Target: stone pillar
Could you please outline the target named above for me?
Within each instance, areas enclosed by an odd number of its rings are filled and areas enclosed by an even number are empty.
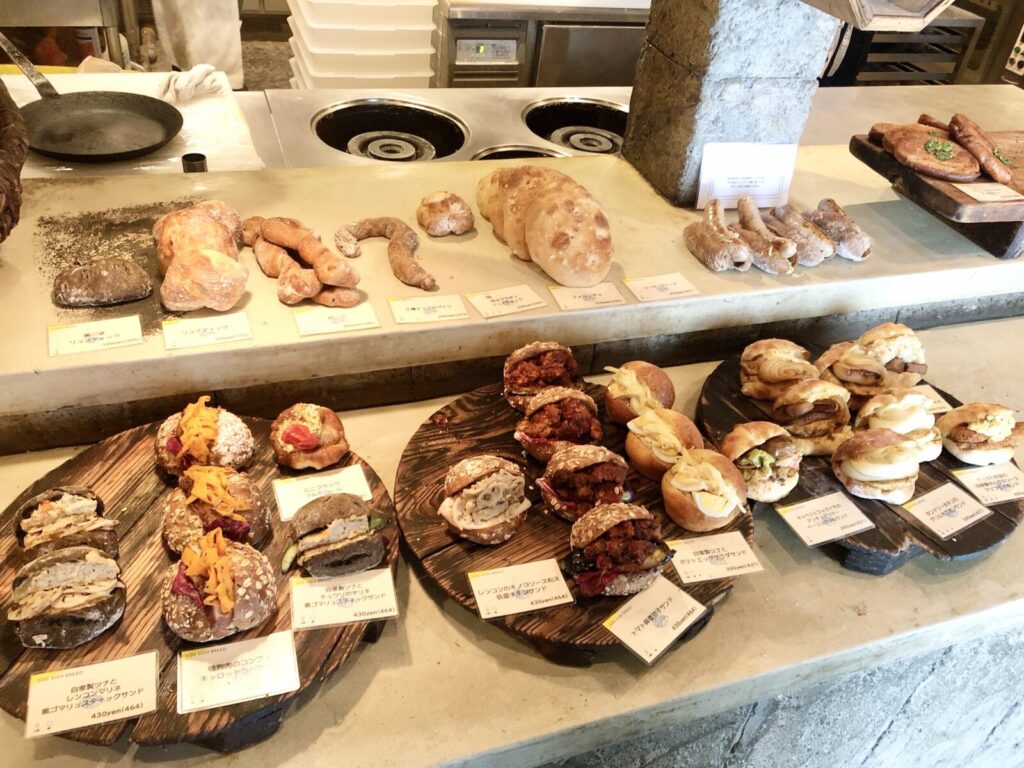
[[[703,144],[710,142],[797,143],[803,131],[814,92],[838,24],[836,19],[798,0],[653,0],[633,89],[623,154],[661,194],[677,205],[692,206],[696,201]]]

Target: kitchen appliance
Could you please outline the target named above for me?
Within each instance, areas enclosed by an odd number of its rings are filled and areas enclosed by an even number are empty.
[[[957,6],[980,16],[986,20],[977,45],[968,61],[959,82],[972,83],[997,83],[1004,80],[1024,86],[1024,3],[1019,0],[957,0]]]

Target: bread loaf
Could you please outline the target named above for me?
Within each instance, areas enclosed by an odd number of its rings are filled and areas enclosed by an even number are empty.
[[[236,260],[213,249],[180,251],[173,259],[161,285],[161,301],[166,308],[172,311],[188,311],[204,308],[208,308],[224,312],[235,306],[244,293],[248,273],[245,267]]]

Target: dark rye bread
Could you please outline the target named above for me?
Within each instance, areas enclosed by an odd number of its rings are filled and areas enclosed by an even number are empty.
[[[335,520],[359,517],[369,517],[374,511],[360,496],[346,493],[335,493],[320,497],[302,506],[295,514],[290,522],[290,530],[293,540],[320,529],[328,527]]]
[[[197,501],[186,505],[187,493],[180,487],[173,491],[164,502],[162,514],[162,533],[165,544],[173,552],[180,553],[188,542],[205,534],[202,519],[196,510]],[[271,511],[257,485],[246,473],[237,473],[229,477],[228,486],[233,496],[249,503],[251,509],[238,511],[249,522],[250,527],[245,543],[261,548],[271,533]],[[179,486],[185,484],[186,478],[183,474],[179,479]]]
[[[596,507],[575,522],[572,527],[570,534],[570,546],[576,549],[581,549],[590,544],[614,526],[629,520],[649,520],[654,519],[652,514],[643,506],[621,503],[603,505]]]
[[[297,563],[312,576],[321,577],[339,576],[368,570],[381,563],[385,554],[385,544],[379,533],[371,532],[355,538],[329,544],[309,550],[298,555]]]
[[[25,532],[22,528],[22,521],[28,518],[35,509],[45,501],[54,501],[66,494],[92,499],[97,502],[97,516],[102,517],[105,507],[103,500],[91,489],[83,486],[57,486],[34,496],[22,504],[14,518],[16,539],[23,548],[22,559],[26,563],[45,555],[64,548],[83,546],[96,548],[115,559],[119,556],[119,540],[115,530],[100,530],[77,533],[41,543],[29,549],[24,549]]]
[[[144,270],[132,260],[120,257],[105,257],[63,271],[55,279],[51,297],[54,304],[66,307],[96,307],[135,301],[149,296],[153,289],[152,282]]]
[[[451,467],[445,478],[445,496],[453,496],[481,479],[502,469],[517,475],[523,475],[520,467],[514,463],[499,457],[486,454],[480,454],[460,461]]]

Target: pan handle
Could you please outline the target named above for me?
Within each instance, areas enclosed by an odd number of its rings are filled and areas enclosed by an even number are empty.
[[[31,62],[4,34],[0,32],[0,47],[22,71],[43,98],[55,98],[59,95],[54,86],[34,66]]]

